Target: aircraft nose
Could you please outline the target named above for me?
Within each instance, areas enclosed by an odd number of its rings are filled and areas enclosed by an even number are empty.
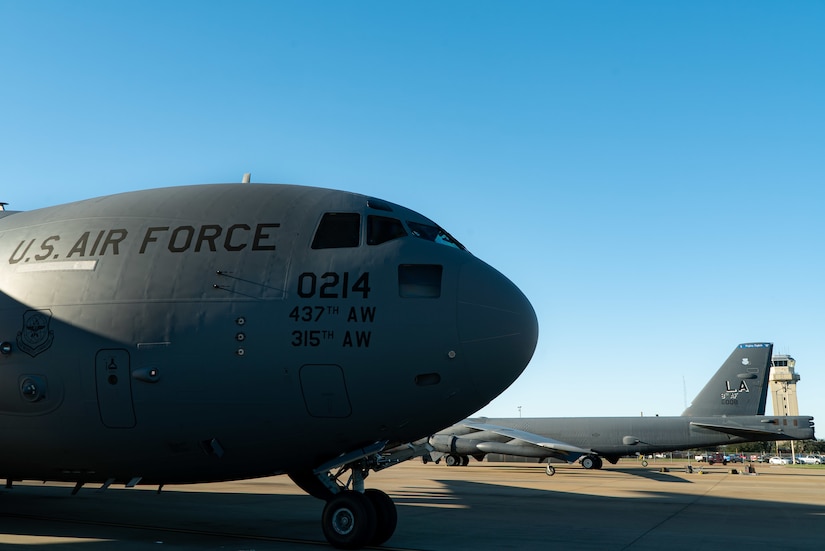
[[[488,401],[508,387],[522,372],[530,361],[536,346],[538,335],[538,323],[534,309],[523,293],[506,277],[481,261],[465,264],[460,275],[457,306],[458,331],[465,363],[473,375],[477,393],[489,393]]]

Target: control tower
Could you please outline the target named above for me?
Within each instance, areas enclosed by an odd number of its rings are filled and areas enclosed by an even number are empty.
[[[769,385],[772,398],[773,410],[773,414],[777,416],[799,416],[796,384],[800,379],[800,375],[796,374],[794,370],[795,366],[795,360],[789,355],[773,355],[771,363],[771,368],[769,378]]]

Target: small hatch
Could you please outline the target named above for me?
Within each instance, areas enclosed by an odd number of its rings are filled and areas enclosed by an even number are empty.
[[[372,209],[384,211],[389,212],[393,212],[391,205],[381,200],[373,198],[368,198],[367,202],[367,206]]]
[[[399,265],[398,271],[399,283],[399,295],[403,298],[439,298],[441,293],[441,285],[443,268],[441,265],[423,264],[407,264],[403,265]]]

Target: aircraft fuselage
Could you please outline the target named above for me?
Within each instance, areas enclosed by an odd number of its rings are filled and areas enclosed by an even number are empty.
[[[406,442],[425,436],[485,405],[516,378],[530,360],[537,334],[535,315],[526,299],[507,279],[460,247],[421,237],[414,228],[436,225],[409,209],[345,192],[293,186],[238,184],[169,188],[122,194],[0,217],[0,429],[7,452],[0,461],[0,476],[17,479],[105,481],[139,479],[148,483],[176,483],[252,477],[312,468],[341,454],[377,441]]]
[[[606,458],[616,458],[628,455],[662,452],[684,449],[702,448],[753,441],[753,433],[759,432],[759,440],[811,439],[814,434],[812,417],[794,417],[743,415],[737,416],[684,417],[601,417],[480,419],[485,424],[511,428],[554,439],[569,445],[587,449]],[[475,431],[460,424],[441,431],[430,439],[438,452],[474,455],[482,453],[507,453],[530,457],[544,458],[556,455],[550,449],[517,441],[492,431]]]

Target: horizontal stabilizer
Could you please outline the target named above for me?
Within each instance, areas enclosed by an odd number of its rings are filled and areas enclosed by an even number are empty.
[[[783,431],[783,429],[767,423],[764,424],[765,428],[757,428],[701,422],[695,422],[691,421],[690,425],[719,432],[747,439],[750,441],[769,440],[776,440],[778,437],[782,439],[805,439],[813,437],[813,428],[808,428],[811,435],[799,436]],[[765,430],[769,427],[776,427],[772,430]]]
[[[580,454],[588,454],[593,453],[591,449],[586,449],[571,445],[563,442],[539,435],[525,431],[494,425],[466,421],[461,424],[472,429],[489,431],[507,437],[523,441],[538,446],[549,449],[565,452]]]

